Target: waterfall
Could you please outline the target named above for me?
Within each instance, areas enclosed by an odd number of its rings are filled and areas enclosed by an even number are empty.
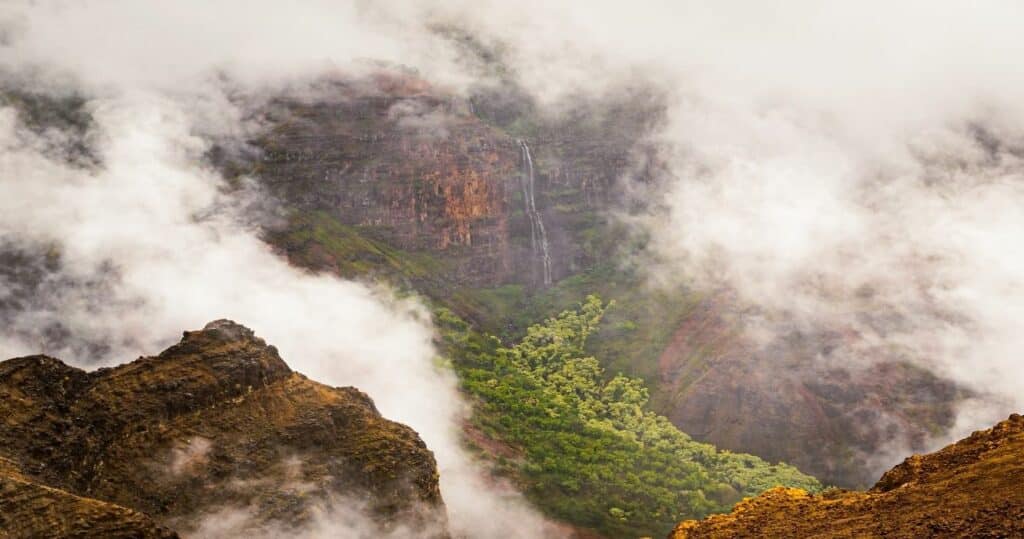
[[[532,158],[529,147],[524,140],[519,140],[523,161],[523,169],[521,177],[526,215],[531,225],[531,243],[534,256],[539,258],[542,266],[543,282],[545,286],[550,286],[552,282],[551,260],[546,230],[541,216],[536,207],[534,192],[535,176]]]

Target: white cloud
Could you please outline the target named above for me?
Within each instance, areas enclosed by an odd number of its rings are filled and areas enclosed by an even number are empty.
[[[443,83],[458,83],[458,74],[423,28],[409,25],[409,10],[382,10],[369,3],[194,2],[150,3],[93,1],[80,3],[16,2],[0,11],[13,37],[0,52],[0,63],[22,86],[57,93],[73,90],[89,97],[87,107],[94,120],[89,137],[100,164],[85,168],[69,164],[52,152],[54,133],[34,134],[19,126],[13,109],[0,109],[0,237],[16,245],[50,245],[60,253],[61,266],[46,294],[4,330],[0,353],[4,357],[43,351],[81,365],[115,364],[163,349],[186,329],[198,329],[213,319],[230,318],[248,326],[279,349],[290,367],[330,385],[354,385],[370,394],[385,417],[411,425],[435,453],[454,532],[478,536],[537,536],[541,520],[518,495],[498,494],[488,488],[482,467],[462,450],[458,424],[466,412],[451,372],[436,367],[429,313],[414,300],[396,298],[390,291],[293,268],[271,251],[246,224],[253,219],[241,213],[239,198],[224,195],[223,179],[201,163],[209,142],[197,133],[245,134],[244,114],[222,92],[231,84],[252,93],[268,87],[283,88],[330,69],[359,72],[362,57],[415,64]],[[57,321],[76,338],[104,344],[99,357],[73,357],[78,349],[61,349],[40,330]],[[59,286],[100,280],[103,287]]]

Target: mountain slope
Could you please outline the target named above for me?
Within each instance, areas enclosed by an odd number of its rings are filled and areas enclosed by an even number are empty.
[[[933,437],[953,426],[957,404],[966,391],[889,350],[875,348],[860,366],[849,355],[866,344],[854,330],[835,327],[816,331],[783,328],[770,344],[752,342],[735,300],[723,295],[705,299],[686,316],[659,357],[659,408],[679,427],[695,437],[732,451],[749,450],[768,460],[785,460],[829,483],[851,488],[867,488],[891,462],[878,460],[879,449],[905,448],[897,452],[923,451]]]
[[[413,430],[382,418],[366,395],[352,388],[330,388],[291,371],[272,347],[240,325],[224,320],[208,324],[202,331],[186,332],[180,342],[158,355],[109,369],[86,372],[41,355],[0,362],[0,456],[17,466],[21,478],[11,476],[8,485],[24,480],[142,512],[184,533],[202,525],[204,517],[226,509],[247,514],[250,518],[239,526],[253,529],[271,524],[284,529],[306,525],[315,512],[350,497],[359,500],[372,521],[384,530],[398,524],[417,525],[427,534],[446,535],[446,519],[433,456]]]
[[[0,459],[0,537],[10,538],[31,537],[105,537],[115,539],[176,539],[178,535],[166,528],[158,525],[147,516],[127,508],[93,499],[79,497],[61,490],[40,485],[29,481],[17,471],[12,463]]]
[[[777,488],[742,502],[729,514],[712,516],[702,521],[685,521],[671,534],[673,539],[752,537],[882,537],[905,538],[928,537],[1019,537],[1024,535],[1024,439],[1024,417],[1015,414],[990,429],[981,431],[931,454],[912,456],[885,474],[871,490],[866,492],[832,491],[815,496],[798,489]]]

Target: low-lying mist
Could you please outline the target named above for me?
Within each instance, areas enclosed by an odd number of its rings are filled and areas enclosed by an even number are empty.
[[[372,67],[363,57],[395,62],[406,59],[435,63],[431,51],[412,47],[404,41],[425,33],[404,35],[401,21],[358,4],[315,2],[290,7],[278,2],[238,2],[143,5],[131,2],[88,2],[80,4],[17,2],[0,11],[4,38],[0,54],[5,90],[54,98],[59,106],[77,107],[78,130],[33,125],[13,107],[0,108],[0,239],[4,249],[37,264],[29,294],[16,289],[24,283],[8,277],[2,285],[10,312],[0,340],[0,357],[46,353],[87,368],[123,363],[139,355],[157,353],[186,331],[222,317],[240,322],[277,347],[292,368],[329,385],[353,385],[368,393],[384,416],[415,428],[436,456],[452,531],[461,536],[540,536],[541,519],[516,495],[494,492],[486,482],[484,471],[461,447],[460,424],[466,413],[452,373],[437,364],[429,312],[416,301],[371,284],[350,282],[293,268],[260,240],[255,211],[273,211],[264,194],[244,179],[229,185],[205,159],[212,140],[241,142],[255,128],[230,94],[243,93],[255,99],[269,89],[298,88],[313,77],[333,73],[358,74]],[[326,506],[313,528],[299,531],[308,536],[374,536],[347,502]],[[398,535],[416,536],[420,531],[399,528]],[[224,508],[239,516],[248,508]]]

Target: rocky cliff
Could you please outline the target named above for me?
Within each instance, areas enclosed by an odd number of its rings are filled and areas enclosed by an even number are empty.
[[[931,454],[911,456],[888,472],[867,492],[832,490],[819,495],[810,495],[799,489],[777,488],[738,504],[731,514],[713,516],[701,521],[687,521],[680,524],[669,538],[676,539],[755,537],[880,537],[903,538],[930,537],[1024,537],[1024,417],[1014,414],[1007,420]]]
[[[636,140],[658,116],[649,96],[629,97],[637,105],[601,114],[581,106],[555,121],[544,121],[536,111],[518,109],[493,99],[459,97],[407,73],[385,69],[374,76],[355,80],[336,78],[322,83],[314,94],[303,99],[284,97],[260,105],[255,113],[265,129],[250,142],[255,154],[246,159],[233,159],[230,169],[252,175],[289,208],[304,214],[319,212],[400,250],[431,253],[445,260],[449,281],[461,286],[493,286],[514,283],[545,287],[531,211],[535,210],[550,244],[551,272],[555,279],[580,271],[601,256],[585,240],[593,241],[594,210],[621,203],[612,187],[630,166]],[[275,243],[294,258],[320,269],[340,269],[328,250],[276,237]],[[536,175],[531,179],[527,168],[533,163]]]
[[[210,155],[230,179],[249,174],[281,205],[287,218],[267,225],[265,239],[297,266],[352,277],[384,277],[428,297],[433,304],[448,307],[481,330],[513,343],[529,325],[569,308],[592,292],[616,302],[590,351],[611,371],[643,377],[652,391],[652,407],[695,438],[728,449],[792,463],[827,482],[853,488],[867,485],[886,464],[869,460],[890,443],[921,451],[928,438],[950,426],[961,389],[897,358],[878,362],[880,369],[853,369],[825,360],[851,338],[842,328],[825,328],[815,336],[792,331],[765,348],[744,338],[744,306],[714,291],[681,288],[651,292],[644,273],[634,265],[644,241],[625,232],[612,213],[629,210],[638,185],[655,184],[660,174],[658,149],[644,141],[664,115],[657,94],[633,88],[601,101],[585,99],[545,112],[511,82],[499,90],[458,96],[402,70],[384,68],[368,78],[336,77],[304,93],[280,95],[245,108],[261,129],[242,153],[219,148]],[[9,293],[0,299],[0,321],[11,323],[46,299],[55,286],[104,287],[103,275],[94,282],[60,283],[53,278],[63,263],[59,251],[0,245],[0,285]],[[62,104],[37,98],[13,100],[30,125],[88,133],[89,117],[80,100]],[[549,241],[552,284],[544,284],[523,187],[525,160],[520,140],[529,146],[535,173],[533,202]],[[45,339],[73,348],[82,357],[98,356],[103,343],[82,342],[58,324],[46,328]]]
[[[261,111],[269,128],[253,143],[262,151],[255,173],[269,190],[303,211],[324,211],[344,224],[372,230],[400,249],[458,252],[457,276],[468,282],[503,280],[510,274],[512,261],[508,232],[512,182],[520,169],[517,144],[469,114],[466,104],[443,94],[429,93],[426,83],[411,77],[381,74],[373,80],[348,83],[335,80],[320,99],[308,103],[291,100],[274,101]]]
[[[653,405],[688,434],[721,447],[793,463],[831,483],[863,487],[887,464],[870,460],[886,443],[921,451],[930,437],[951,425],[958,388],[895,357],[879,370],[849,369],[840,362],[818,361],[854,339],[840,328],[826,328],[814,335],[793,331],[764,348],[744,337],[744,307],[727,294],[678,289],[651,295],[643,273],[629,267],[643,241],[623,232],[612,213],[629,211],[638,185],[656,186],[660,174],[658,149],[644,142],[663,114],[656,94],[635,90],[602,102],[582,100],[554,114],[539,112],[526,96],[482,94],[459,99],[411,75],[384,71],[374,79],[329,81],[308,99],[279,99],[261,107],[264,133],[252,142],[257,157],[241,166],[293,211],[288,222],[269,231],[266,238],[298,266],[347,276],[387,273],[487,330],[514,340],[531,323],[568,308],[592,292],[617,301],[625,311],[609,315],[615,325],[594,339],[604,347],[593,351],[609,368],[644,377],[653,391]],[[534,166],[533,203],[549,247],[551,284],[545,284],[536,247],[536,224],[527,210],[523,181],[527,165]],[[530,163],[519,140],[528,144]]]
[[[224,320],[208,324],[202,331],[186,332],[181,341],[164,352],[110,369],[86,372],[41,355],[0,362],[0,456],[3,493],[0,530],[12,537],[73,536],[109,529],[109,536],[169,537],[172,533],[152,522],[189,534],[204,527],[210,517],[227,511],[246,517],[235,522],[234,533],[269,526],[287,530],[306,526],[314,514],[336,503],[359,501],[370,520],[383,531],[400,523],[416,526],[429,535],[446,536],[446,519],[433,456],[413,430],[382,418],[368,397],[355,389],[326,387],[290,370],[275,350],[243,326]]]

